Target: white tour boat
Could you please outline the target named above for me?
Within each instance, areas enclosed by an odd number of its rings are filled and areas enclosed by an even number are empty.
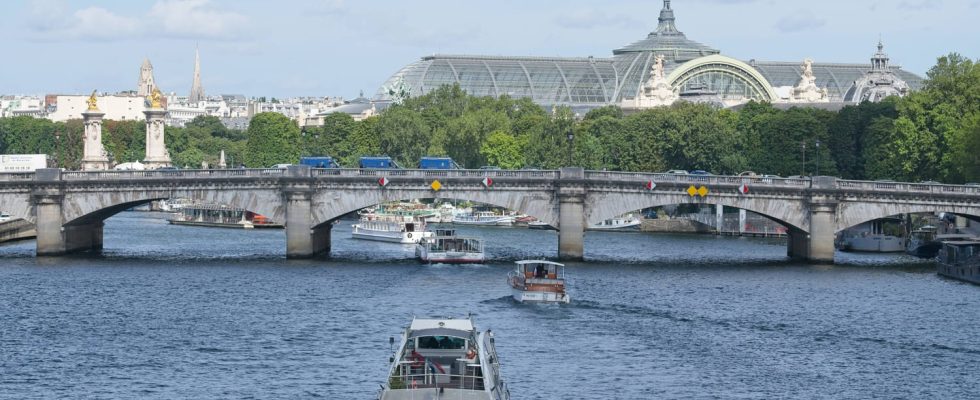
[[[416,257],[425,262],[432,263],[464,264],[471,263],[482,263],[486,260],[482,240],[477,238],[457,236],[454,229],[436,229],[434,236],[421,240],[416,246]]]
[[[621,230],[636,229],[641,225],[642,221],[639,217],[632,214],[625,215],[605,220],[597,224],[589,225],[588,230]]]
[[[357,224],[352,225],[352,238],[398,243],[407,244],[417,243],[421,240],[432,236],[432,232],[426,231],[426,223],[422,220],[411,216],[395,215],[369,215],[361,218]]]
[[[514,299],[520,302],[553,303],[569,303],[570,299],[566,291],[564,275],[564,264],[540,260],[523,260],[516,262],[516,269],[508,274],[508,282],[512,288],[512,295]]]
[[[515,219],[513,216],[499,215],[489,211],[482,211],[469,214],[460,214],[453,217],[453,224],[466,225],[495,226],[512,226]]]
[[[499,373],[499,361],[496,353],[493,333],[489,330],[482,333],[478,331],[471,318],[459,319],[427,319],[413,318],[411,324],[404,332],[397,349],[393,354],[387,380],[381,387],[378,400],[456,399],[473,400],[510,400],[510,394]],[[388,342],[393,345],[395,341],[392,337]]]
[[[869,252],[903,252],[907,249],[905,236],[902,232],[903,228],[902,221],[896,218],[883,218],[866,222],[845,230],[840,233],[836,243],[839,250],[846,251]]]

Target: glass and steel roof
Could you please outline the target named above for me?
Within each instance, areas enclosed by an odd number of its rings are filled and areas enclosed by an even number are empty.
[[[528,97],[542,106],[567,105],[575,109],[589,109],[612,104],[621,104],[623,100],[636,98],[649,78],[656,55],[664,55],[665,75],[683,66],[695,68],[672,82],[682,94],[686,91],[707,91],[727,100],[748,99],[771,100],[772,88],[797,85],[802,73],[802,60],[791,62],[761,62],[757,61],[717,63],[720,51],[691,40],[677,29],[669,0],[665,0],[657,29],[644,39],[613,51],[613,58],[581,57],[516,57],[449,55],[428,56],[406,66],[389,78],[377,92],[374,100],[387,101],[398,100],[391,94],[397,92],[409,96],[423,95],[441,86],[457,84],[470,95]],[[813,63],[818,86],[827,88],[831,101],[841,102],[850,88],[871,69],[871,64],[845,64]],[[891,69],[914,89],[921,87],[922,78],[897,67]]]

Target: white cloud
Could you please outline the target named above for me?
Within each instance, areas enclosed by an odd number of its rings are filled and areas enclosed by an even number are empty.
[[[582,9],[565,13],[555,19],[555,23],[562,27],[570,29],[591,29],[617,26],[623,26],[628,27],[642,24],[636,19],[629,16],[608,14],[602,10],[592,9]]]
[[[161,0],[154,4],[148,15],[154,21],[159,24],[162,29],[162,34],[169,36],[197,38],[233,38],[241,31],[248,20],[244,15],[211,7],[210,0]]]
[[[793,15],[782,17],[776,22],[775,26],[779,31],[787,33],[793,33],[814,30],[821,28],[826,24],[826,20],[816,16],[811,12],[805,12],[801,11]]]
[[[90,7],[70,12],[64,2],[51,0],[43,0],[31,2],[31,16],[27,23],[37,38],[44,40],[70,39],[95,40],[127,39],[137,34],[140,28],[137,21],[133,18],[122,16],[100,7]]]

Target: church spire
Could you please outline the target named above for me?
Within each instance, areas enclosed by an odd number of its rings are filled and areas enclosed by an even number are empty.
[[[664,35],[675,35],[682,34],[676,27],[674,14],[671,8],[671,0],[664,0],[664,4],[658,19],[659,23],[655,34]]]
[[[205,94],[203,88],[201,84],[200,73],[200,63],[199,50],[197,47],[195,50],[195,62],[193,80],[191,91],[188,100],[190,102],[199,102],[205,100]]]

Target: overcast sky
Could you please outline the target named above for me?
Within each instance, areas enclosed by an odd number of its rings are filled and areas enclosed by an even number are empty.
[[[612,50],[642,38],[655,28],[662,1],[656,0],[256,0],[30,0],[3,1],[0,26],[3,56],[0,60],[0,94],[87,93],[94,89],[111,92],[136,89],[142,58],[150,58],[160,89],[186,95],[191,85],[195,45],[200,47],[203,85],[208,94],[244,94],[250,96],[356,96],[361,89],[370,97],[387,78],[402,67],[428,54],[463,54],[609,57]],[[801,61],[808,56],[819,62],[868,62],[880,35],[894,63],[923,75],[939,56],[955,51],[976,60],[980,55],[980,0],[673,0],[678,28],[690,38],[720,49],[723,54],[745,60]]]

